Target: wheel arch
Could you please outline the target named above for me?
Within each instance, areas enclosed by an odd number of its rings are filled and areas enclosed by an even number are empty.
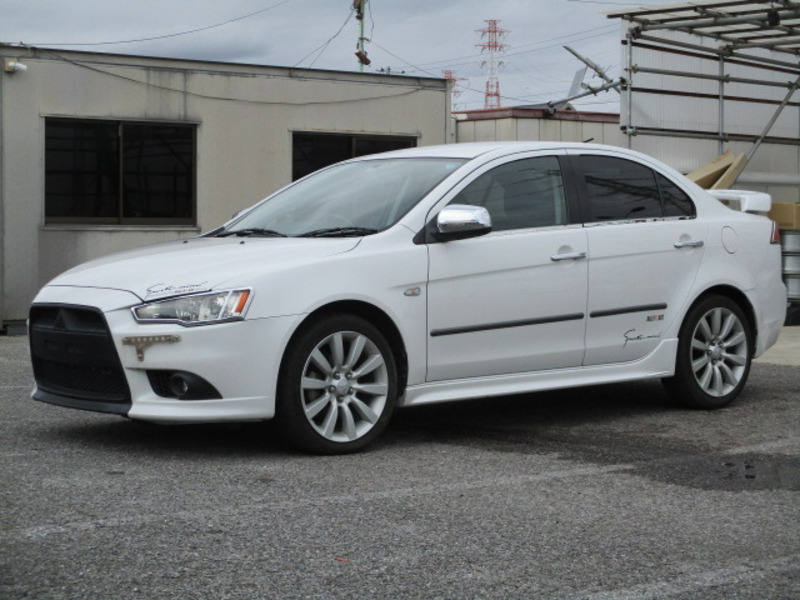
[[[707,289],[702,292],[687,309],[683,318],[685,319],[695,306],[706,298],[713,295],[720,295],[728,298],[739,306],[744,312],[747,319],[747,324],[750,330],[752,347],[751,351],[755,348],[758,331],[757,321],[754,307],[745,293],[733,286],[722,284]]]
[[[308,314],[296,328],[284,350],[280,372],[284,372],[284,364],[296,338],[303,332],[305,328],[319,319],[334,314],[347,314],[359,317],[366,320],[379,329],[386,339],[390,346],[396,362],[398,382],[398,396],[402,396],[406,388],[408,377],[408,359],[405,344],[399,330],[390,316],[379,308],[366,302],[355,300],[341,300],[320,307]]]
[[[662,378],[662,383],[670,396],[678,402],[690,408],[715,409],[726,407],[739,395],[747,380],[756,343],[757,322],[755,318],[755,310],[745,293],[732,285],[718,284],[705,290],[692,302],[683,318],[680,328],[676,357],[675,370],[672,376]],[[746,349],[741,351],[736,348],[742,341],[734,342],[728,335],[738,338],[739,334],[734,332],[735,320],[724,326],[720,320],[715,325],[706,324],[705,332],[696,337],[700,322],[719,307],[737,311],[735,317],[747,334]],[[710,332],[710,327],[725,328],[724,339],[718,329]],[[728,341],[733,349],[733,355],[727,355]],[[737,360],[730,360],[735,353]],[[717,366],[721,361],[725,367]],[[695,345],[695,340],[699,341],[700,345]]]

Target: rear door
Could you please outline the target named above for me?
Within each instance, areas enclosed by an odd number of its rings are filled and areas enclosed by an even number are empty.
[[[558,368],[580,366],[583,355],[587,285],[586,232],[580,223],[570,224],[566,191],[559,158],[551,154],[519,156],[487,165],[452,193],[449,203],[483,206],[489,211],[493,224],[493,232],[477,238],[429,244],[428,327],[428,381],[537,371]]]
[[[667,326],[677,317],[696,277],[704,251],[706,226],[695,218],[694,206],[687,194],[666,177],[648,166],[627,158],[597,154],[583,153],[571,158],[581,196],[585,226],[588,238],[589,271],[585,366],[638,360],[653,351],[660,342]]]

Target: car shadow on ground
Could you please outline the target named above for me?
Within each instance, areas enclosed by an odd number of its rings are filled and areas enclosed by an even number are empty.
[[[268,454],[277,455],[292,453],[281,440],[270,423],[165,425],[103,416],[99,416],[90,423],[73,421],[68,424],[49,425],[46,435],[63,443],[111,451],[132,450],[162,457],[165,453],[187,457],[195,456],[244,457]]]
[[[599,424],[605,420],[631,419],[640,415],[681,410],[671,402],[658,382],[635,382],[548,392],[453,402],[427,406],[398,409],[393,416],[388,429],[368,450],[374,451],[393,447],[446,441],[450,443],[490,437],[533,440],[545,431]],[[160,455],[166,452],[184,455],[215,456],[294,455],[295,451],[282,440],[273,423],[178,425],[159,425],[104,415],[68,412],[68,422],[48,423],[44,436],[69,444],[111,450],[134,449]]]
[[[607,429],[612,432],[619,427],[655,427],[642,422],[656,420],[687,411],[669,398],[658,381],[648,381],[560,390],[406,408],[397,412],[383,443],[400,445],[414,441],[422,443],[441,443],[472,446],[478,445],[502,451],[515,451],[546,452],[572,438],[581,439]]]

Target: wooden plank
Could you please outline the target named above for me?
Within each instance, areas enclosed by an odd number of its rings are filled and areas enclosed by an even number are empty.
[[[711,187],[706,189],[729,189],[734,185],[736,180],[746,164],[746,155],[742,153],[735,156],[735,160],[730,165]]]
[[[732,164],[736,161],[736,156],[732,151],[727,151],[710,162],[694,170],[685,176],[705,189],[710,189]]]

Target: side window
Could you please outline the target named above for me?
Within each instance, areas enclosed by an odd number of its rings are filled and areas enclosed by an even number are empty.
[[[675,184],[662,175],[658,174],[656,175],[661,194],[664,217],[692,217],[696,216],[694,204],[687,194]]]
[[[654,172],[648,168],[633,161],[612,157],[583,155],[576,159],[585,198],[589,205],[590,215],[589,222],[595,222],[659,218],[662,214],[660,195]]]
[[[45,119],[45,224],[74,223],[136,225],[190,225],[196,222],[196,164],[197,146],[195,125],[183,123],[156,123],[55,118]]]
[[[557,157],[542,157],[519,160],[502,165],[480,176],[457,195],[450,203],[483,206],[489,211],[492,221],[493,230],[498,231],[565,224],[567,220],[564,186]]]

